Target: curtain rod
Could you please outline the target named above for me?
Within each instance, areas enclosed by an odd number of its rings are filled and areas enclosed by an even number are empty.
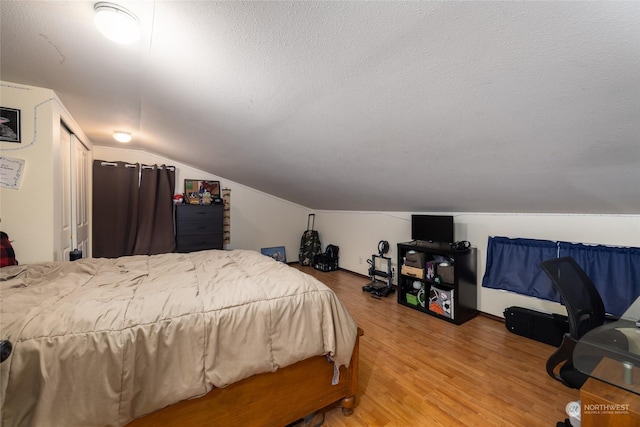
[[[111,166],[118,167],[118,163],[110,162],[100,162],[101,166]],[[125,167],[134,168],[138,166],[135,164],[124,164]]]
[[[175,171],[175,167],[174,166],[170,166],[162,165],[161,166],[155,165],[143,165],[145,164],[141,165],[142,169],[151,169],[156,168],[160,170],[165,169],[173,171]]]
[[[151,165],[141,165],[142,170],[143,169],[152,169],[156,167],[161,170],[161,169],[165,168],[168,170],[174,171],[177,169],[173,166],[169,166],[161,165],[163,166]],[[112,166],[117,167],[118,163],[113,162],[109,162],[103,161],[104,162],[100,162],[101,166]],[[124,166],[129,168],[133,168],[137,167],[137,164],[129,164],[125,163]]]

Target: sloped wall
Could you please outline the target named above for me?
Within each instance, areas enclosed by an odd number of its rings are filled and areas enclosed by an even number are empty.
[[[285,246],[288,261],[297,261],[301,234],[306,227],[307,216],[309,212],[307,208],[300,206],[212,174],[206,173],[197,169],[161,156],[138,150],[98,146],[94,146],[94,160],[137,162],[148,164],[164,164],[176,166],[176,193],[182,193],[184,188],[184,179],[217,180],[221,182],[221,188],[231,188],[231,243],[225,247],[232,250],[237,248],[259,250],[264,247]]]

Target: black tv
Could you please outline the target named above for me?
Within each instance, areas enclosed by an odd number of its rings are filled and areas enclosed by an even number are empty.
[[[412,215],[411,220],[411,239],[415,241],[422,241],[438,243],[451,243],[455,242],[454,237],[454,223],[453,216],[439,215]]]

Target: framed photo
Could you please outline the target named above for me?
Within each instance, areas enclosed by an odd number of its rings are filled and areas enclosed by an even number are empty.
[[[285,247],[283,246],[277,246],[279,247],[275,247],[263,248],[261,249],[261,253],[274,259],[281,262],[286,263],[286,256]]]
[[[19,143],[21,142],[21,134],[20,111],[21,110],[3,107],[0,107],[0,141]]]
[[[185,199],[188,204],[204,204],[206,205],[211,204],[213,199],[220,197],[220,181],[184,179],[184,183]]]

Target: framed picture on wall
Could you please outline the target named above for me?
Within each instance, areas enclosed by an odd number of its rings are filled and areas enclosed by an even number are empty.
[[[220,181],[185,179],[184,188],[187,203],[192,204],[211,204],[212,200],[220,197]]]
[[[21,142],[21,134],[20,111],[21,110],[3,107],[0,107],[0,141],[19,143]]]

